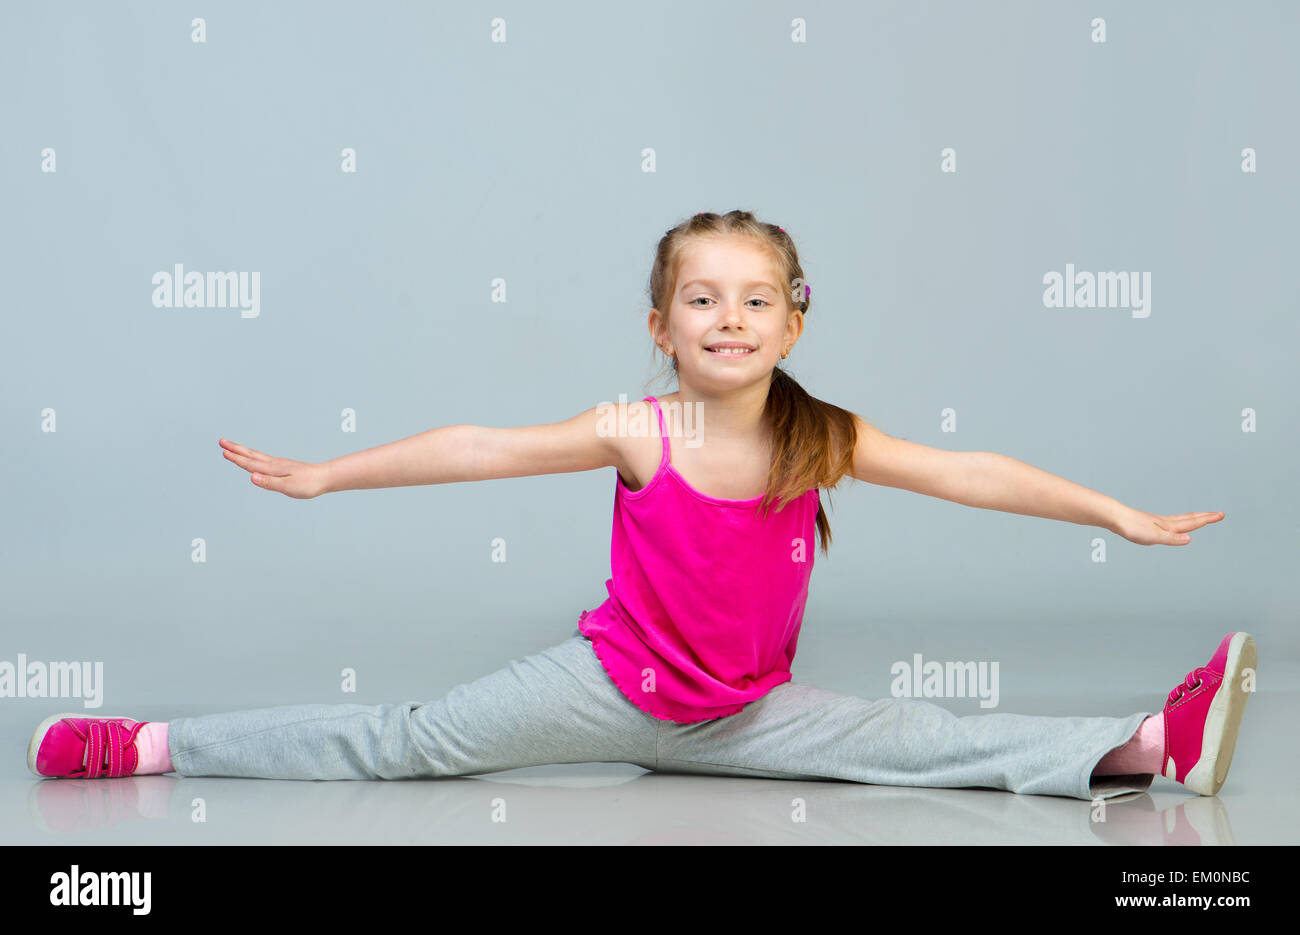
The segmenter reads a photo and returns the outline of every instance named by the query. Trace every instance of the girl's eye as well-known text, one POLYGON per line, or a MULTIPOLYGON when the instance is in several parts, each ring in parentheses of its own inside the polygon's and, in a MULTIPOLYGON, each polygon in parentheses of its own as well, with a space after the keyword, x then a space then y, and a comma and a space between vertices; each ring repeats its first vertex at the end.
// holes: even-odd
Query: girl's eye
MULTIPOLYGON (((701 301, 712 301, 706 297, 697 297, 696 299, 692 300, 690 304, 701 301)), ((764 305, 769 305, 772 303, 769 303, 764 300, 755 298, 748 301, 755 301, 759 302, 764 305)))

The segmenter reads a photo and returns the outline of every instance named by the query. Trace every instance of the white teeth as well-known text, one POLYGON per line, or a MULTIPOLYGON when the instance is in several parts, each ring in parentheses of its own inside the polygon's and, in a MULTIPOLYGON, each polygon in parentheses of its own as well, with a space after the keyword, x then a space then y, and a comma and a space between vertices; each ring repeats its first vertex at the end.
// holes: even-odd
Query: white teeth
POLYGON ((750 353, 754 350, 751 348, 710 348, 709 350, 714 353, 727 354, 745 354, 750 353))

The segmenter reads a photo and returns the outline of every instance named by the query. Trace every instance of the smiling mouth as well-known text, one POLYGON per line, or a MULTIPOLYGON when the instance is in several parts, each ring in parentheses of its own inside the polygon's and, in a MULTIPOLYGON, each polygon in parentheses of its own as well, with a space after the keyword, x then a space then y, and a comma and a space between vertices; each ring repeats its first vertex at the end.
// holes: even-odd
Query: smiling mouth
POLYGON ((754 352, 757 349, 753 348, 725 347, 716 348, 705 348, 710 353, 725 356, 745 356, 754 352))

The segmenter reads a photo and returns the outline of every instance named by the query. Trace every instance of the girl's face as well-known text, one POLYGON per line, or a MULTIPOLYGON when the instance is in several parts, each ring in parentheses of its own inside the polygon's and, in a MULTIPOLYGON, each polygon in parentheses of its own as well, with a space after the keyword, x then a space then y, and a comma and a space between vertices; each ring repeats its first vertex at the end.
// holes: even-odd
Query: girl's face
POLYGON ((650 331, 665 353, 677 357, 679 381, 706 391, 730 389, 767 379, 783 352, 792 348, 803 330, 803 315, 793 310, 790 283, 783 283, 771 257, 751 242, 736 237, 723 240, 698 240, 685 249, 664 330, 659 309, 651 312, 650 331), (726 345, 738 345, 731 354, 719 348, 726 345))

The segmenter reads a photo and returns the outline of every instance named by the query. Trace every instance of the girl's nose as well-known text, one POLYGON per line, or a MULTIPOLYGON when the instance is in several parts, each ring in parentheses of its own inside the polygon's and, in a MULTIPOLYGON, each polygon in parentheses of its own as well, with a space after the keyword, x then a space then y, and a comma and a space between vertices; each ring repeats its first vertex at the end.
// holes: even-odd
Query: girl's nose
POLYGON ((724 312, 723 320, 733 325, 737 325, 743 322, 743 317, 739 308, 732 306, 727 308, 724 312))

